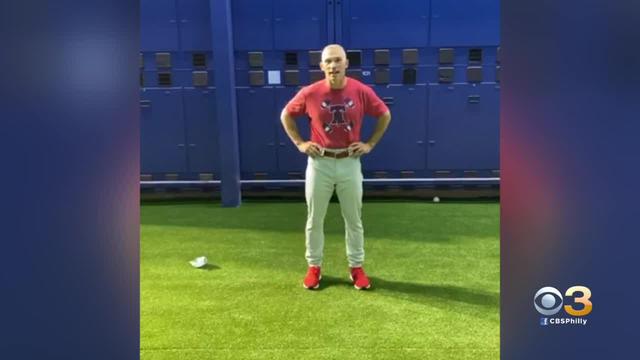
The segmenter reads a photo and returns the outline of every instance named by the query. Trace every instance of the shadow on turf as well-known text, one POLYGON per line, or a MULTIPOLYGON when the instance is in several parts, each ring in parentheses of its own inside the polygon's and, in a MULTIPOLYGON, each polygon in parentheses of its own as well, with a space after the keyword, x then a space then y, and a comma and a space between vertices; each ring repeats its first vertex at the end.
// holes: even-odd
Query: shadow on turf
MULTIPOLYGON (((475 305, 497 307, 499 304, 499 294, 485 292, 449 285, 439 285, 412 283, 406 282, 385 280, 377 277, 371 277, 372 288, 366 291, 370 292, 391 293, 406 296, 411 300, 422 302, 429 302, 434 299, 466 303, 475 305)), ((319 290, 335 286, 352 288, 352 283, 348 279, 329 276, 323 276, 319 290)))
POLYGON ((330 276, 322 275, 321 285, 320 286, 317 290, 317 291, 321 291, 325 289, 326 288, 337 286, 342 287, 353 287, 352 283, 349 279, 330 276))
POLYGON ((461 302, 476 305, 498 307, 499 303, 499 294, 492 293, 469 289, 461 287, 449 285, 442 285, 424 284, 386 280, 375 277, 371 277, 372 287, 381 292, 391 292, 408 296, 413 300, 420 302, 429 302, 435 299, 457 302, 461 302))
POLYGON ((213 264, 207 264, 199 268, 199 270, 203 270, 208 271, 220 269, 222 269, 218 266, 213 264))

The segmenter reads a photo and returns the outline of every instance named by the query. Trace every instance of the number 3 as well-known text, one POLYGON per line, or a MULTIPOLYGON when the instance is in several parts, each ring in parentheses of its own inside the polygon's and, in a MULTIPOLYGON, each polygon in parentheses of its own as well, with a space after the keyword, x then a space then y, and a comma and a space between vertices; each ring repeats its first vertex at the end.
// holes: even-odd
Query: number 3
POLYGON ((574 293, 579 292, 583 294, 583 296, 574 298, 574 304, 583 304, 584 308, 580 310, 575 310, 572 305, 565 305, 564 310, 569 314, 575 316, 585 316, 589 314, 592 310, 593 305, 590 300, 591 292, 589 288, 582 286, 574 286, 566 290, 565 296, 572 297, 574 293))

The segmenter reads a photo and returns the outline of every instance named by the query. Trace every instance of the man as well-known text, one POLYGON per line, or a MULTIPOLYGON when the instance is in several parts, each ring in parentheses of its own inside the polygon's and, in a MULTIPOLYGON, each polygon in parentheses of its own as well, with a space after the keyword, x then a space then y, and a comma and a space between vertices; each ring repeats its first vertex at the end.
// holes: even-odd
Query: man
POLYGON ((345 225, 347 256, 350 269, 350 276, 356 289, 369 289, 370 282, 362 267, 364 260, 364 241, 361 217, 362 199, 362 177, 360 156, 367 154, 372 150, 382 137, 391 119, 389 109, 370 87, 354 79, 345 76, 348 65, 345 50, 339 45, 332 44, 323 48, 320 66, 325 75, 325 79, 314 83, 300 90, 282 111, 281 120, 286 132, 299 151, 309 156, 305 179, 305 193, 308 212, 306 226, 306 257, 309 267, 302 285, 308 289, 317 289, 320 285, 324 242, 323 225, 328 205, 335 189, 338 196, 345 225), (360 132, 364 115, 370 115, 378 119, 373 135, 367 142, 360 142, 360 132), (303 115, 310 117, 311 139, 306 142, 299 134, 294 118, 303 115))

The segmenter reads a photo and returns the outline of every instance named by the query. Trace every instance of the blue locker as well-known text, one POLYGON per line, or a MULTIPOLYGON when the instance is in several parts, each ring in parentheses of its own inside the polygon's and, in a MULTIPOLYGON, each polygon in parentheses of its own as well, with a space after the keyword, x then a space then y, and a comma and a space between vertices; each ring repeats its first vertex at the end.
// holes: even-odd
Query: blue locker
MULTIPOLYGON (((282 172, 300 172, 304 173, 307 161, 307 156, 299 152, 295 145, 290 140, 279 120, 281 111, 285 107, 289 100, 293 98, 299 89, 291 87, 279 88, 275 89, 276 93, 276 114, 274 118, 276 122, 277 131, 278 149, 277 153, 278 161, 278 169, 282 172)), ((304 140, 310 140, 310 131, 309 122, 306 117, 299 117, 296 121, 299 133, 304 140)))
POLYGON ((141 33, 141 51, 173 51, 178 50, 178 33, 176 17, 176 7, 175 0, 141 0, 141 25, 140 29, 141 33))
POLYGON ((484 170, 499 169, 499 87, 494 84, 482 84, 478 85, 457 85, 453 86, 435 85, 430 85, 429 106, 427 166, 429 170, 484 170))
MULTIPOLYGON (((411 170, 415 171, 424 170, 426 161, 425 148, 426 128, 428 95, 426 86, 395 86, 391 87, 373 87, 376 92, 387 104, 391 112, 392 118, 390 125, 382 139, 372 152, 362 158, 364 171, 394 171, 411 170)), ((376 125, 376 119, 367 117, 363 128, 362 141, 368 141, 376 125)))
POLYGON ((141 94, 142 105, 141 118, 141 173, 180 173, 186 171, 186 150, 182 95, 180 89, 146 89, 141 94))
POLYGON ((212 43, 211 36, 211 28, 210 17, 209 0, 178 0, 178 12, 180 19, 180 46, 183 51, 204 51, 211 50, 212 43))
POLYGON ((275 0, 274 5, 274 29, 275 49, 280 50, 315 50, 320 49, 326 45, 328 41, 327 16, 327 2, 319 0, 275 0))
MULTIPOLYGON (((422 47, 428 45, 429 17, 429 10, 430 0, 414 1, 363 0, 343 0, 341 18, 337 20, 341 23, 342 33, 337 35, 342 44, 350 49, 381 48, 422 47)), ((340 23, 338 23, 338 29, 340 29, 340 23)))
POLYGON ((431 37, 430 46, 495 46, 499 45, 500 13, 500 0, 432 0, 431 37))
POLYGON ((187 136, 187 144, 188 168, 189 172, 212 172, 216 173, 220 170, 219 163, 219 156, 220 152, 218 139, 219 135, 218 124, 216 116, 215 89, 184 89, 183 93, 185 108, 185 116, 187 136))
POLYGON ((236 50, 245 50, 249 51, 260 50, 273 50, 273 30, 272 17, 273 0, 262 0, 258 1, 252 0, 232 0, 232 19, 234 42, 234 46, 236 50))
POLYGON ((276 150, 276 132, 275 123, 279 117, 274 107, 274 90, 267 88, 237 89, 237 98, 240 146, 240 163, 242 173, 251 174, 258 172, 272 173, 277 171, 276 150))

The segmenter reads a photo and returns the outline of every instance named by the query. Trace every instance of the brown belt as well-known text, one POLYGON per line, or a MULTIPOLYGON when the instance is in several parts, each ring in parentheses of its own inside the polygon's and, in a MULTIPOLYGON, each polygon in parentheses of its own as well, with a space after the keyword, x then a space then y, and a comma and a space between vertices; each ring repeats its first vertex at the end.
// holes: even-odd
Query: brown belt
POLYGON ((327 157, 338 159, 340 159, 345 158, 350 156, 350 152, 347 150, 343 150, 345 151, 338 152, 334 152, 324 151, 322 156, 327 157))

